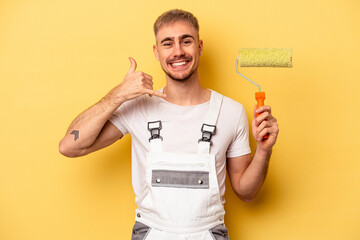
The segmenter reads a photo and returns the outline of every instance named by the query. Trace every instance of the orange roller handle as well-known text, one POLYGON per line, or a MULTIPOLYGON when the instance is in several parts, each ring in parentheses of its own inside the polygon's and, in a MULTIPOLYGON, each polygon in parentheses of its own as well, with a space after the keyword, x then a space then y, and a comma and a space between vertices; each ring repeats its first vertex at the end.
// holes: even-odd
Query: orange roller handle
MULTIPOLYGON (((265 92, 256 92, 255 94, 255 98, 257 102, 257 108, 262 107, 260 106, 264 106, 265 94, 265 92)), ((259 116, 259 114, 256 115, 259 116)))
MULTIPOLYGON (((262 106, 264 106, 265 94, 265 92, 256 92, 255 94, 255 98, 257 102, 257 109, 262 106)), ((263 139, 267 139, 269 136, 267 133, 263 138, 263 139)), ((260 114, 256 114, 257 118, 260 114)))

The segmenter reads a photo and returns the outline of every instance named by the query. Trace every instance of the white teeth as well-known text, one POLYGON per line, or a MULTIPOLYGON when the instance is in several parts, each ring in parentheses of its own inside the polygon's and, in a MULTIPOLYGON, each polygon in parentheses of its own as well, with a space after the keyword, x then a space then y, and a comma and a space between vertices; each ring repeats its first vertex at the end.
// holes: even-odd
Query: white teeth
POLYGON ((178 62, 176 63, 172 63, 172 66, 180 66, 186 64, 186 62, 178 62))

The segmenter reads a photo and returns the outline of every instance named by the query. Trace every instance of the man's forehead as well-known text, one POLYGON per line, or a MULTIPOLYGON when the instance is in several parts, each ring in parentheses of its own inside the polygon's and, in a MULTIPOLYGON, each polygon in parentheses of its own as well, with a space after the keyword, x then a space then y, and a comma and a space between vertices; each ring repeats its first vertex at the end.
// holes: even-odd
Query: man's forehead
POLYGON ((195 29, 192 24, 186 21, 176 21, 176 22, 165 24, 160 27, 155 37, 157 41, 160 41, 166 38, 181 38, 181 37, 186 35, 191 36, 195 39, 196 39, 198 35, 195 29))

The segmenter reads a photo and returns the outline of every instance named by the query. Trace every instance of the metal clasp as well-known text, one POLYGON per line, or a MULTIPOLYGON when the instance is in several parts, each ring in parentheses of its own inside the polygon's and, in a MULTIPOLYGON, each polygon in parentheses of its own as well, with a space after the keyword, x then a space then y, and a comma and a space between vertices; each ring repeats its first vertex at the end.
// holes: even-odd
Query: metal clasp
POLYGON ((163 139, 160 135, 160 130, 162 129, 162 125, 161 121, 155 121, 153 122, 148 122, 148 130, 150 131, 151 137, 149 139, 150 142, 152 139, 156 139, 160 138, 162 141, 163 139))
POLYGON ((198 142, 202 141, 205 142, 211 142, 211 139, 214 134, 215 134, 216 130, 216 126, 214 125, 203 124, 201 130, 202 134, 202 138, 201 139, 200 138, 198 142))

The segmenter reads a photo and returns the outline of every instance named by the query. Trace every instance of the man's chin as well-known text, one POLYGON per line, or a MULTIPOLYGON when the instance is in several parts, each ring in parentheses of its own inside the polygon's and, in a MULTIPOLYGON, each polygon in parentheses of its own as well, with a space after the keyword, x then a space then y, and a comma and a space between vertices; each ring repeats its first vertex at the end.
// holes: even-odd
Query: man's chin
POLYGON ((193 72, 192 72, 186 75, 178 76, 172 74, 167 72, 165 72, 168 77, 175 81, 179 81, 179 82, 188 80, 188 79, 192 77, 195 71, 193 72))
POLYGON ((182 77, 181 78, 168 75, 171 79, 175 81, 182 82, 187 80, 191 77, 190 76, 182 77))

